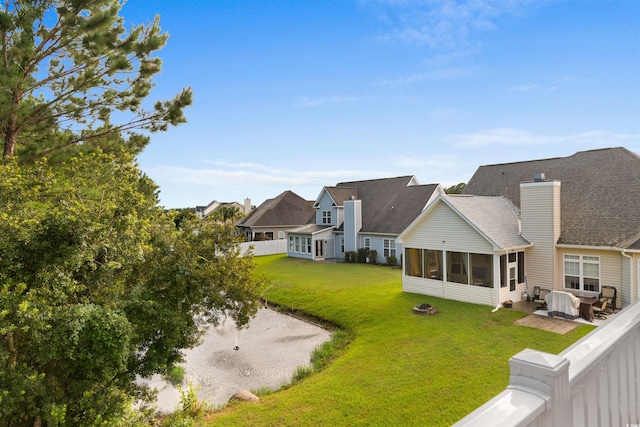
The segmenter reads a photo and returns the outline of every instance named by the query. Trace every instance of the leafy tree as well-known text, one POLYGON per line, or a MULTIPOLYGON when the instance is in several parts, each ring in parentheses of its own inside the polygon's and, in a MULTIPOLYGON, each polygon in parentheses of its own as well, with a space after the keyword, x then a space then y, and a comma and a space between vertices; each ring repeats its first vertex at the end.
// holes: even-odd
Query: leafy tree
POLYGON ((177 209, 172 209, 168 211, 168 215, 173 216, 173 221, 177 229, 181 229, 184 222, 188 220, 195 220, 197 217, 197 215, 194 208, 181 208, 177 209))
POLYGON ((234 222, 242 217, 243 215, 237 206, 221 206, 212 213, 211 216, 214 220, 225 222, 234 222))
POLYGON ((466 187, 466 183, 460 183, 455 185, 454 185, 445 189, 445 193, 448 194, 461 194, 465 187, 466 187))
POLYGON ((197 344, 204 323, 216 324, 226 315, 244 326, 255 313, 262 280, 252 277, 252 258, 240 258, 233 225, 211 221, 184 220, 177 231, 173 218, 158 207, 157 186, 139 170, 133 158, 149 141, 148 134, 184 122, 182 109, 191 103, 191 90, 185 89, 173 100, 155 102, 149 109, 144 106, 155 76, 160 70, 160 60, 151 55, 165 44, 167 36, 159 31, 158 21, 126 31, 119 14, 120 0, 7 0, 0 5, 0 133, 4 147, 0 175, 0 426, 130 425, 129 409, 135 399, 150 397, 135 381, 136 377, 166 372, 183 359, 181 350, 197 344))
POLYGON ((19 166, 15 160, 0 165, 0 294, 0 382, 0 425, 119 425, 133 399, 145 397, 144 389, 135 385, 134 377, 166 372, 182 360, 181 350, 197 344, 203 323, 217 324, 223 316, 230 316, 241 325, 245 325, 257 310, 261 281, 251 276, 252 259, 238 257, 238 243, 233 225, 210 221, 185 221, 182 231, 177 231, 170 217, 157 207, 156 186, 139 171, 129 153, 105 154, 100 152, 75 157, 51 169, 44 162, 19 166))
POLYGON ((125 147, 137 154, 149 141, 148 137, 133 131, 143 130, 152 132, 166 130, 168 126, 184 122, 183 108, 192 102, 191 89, 185 89, 172 100, 155 102, 152 106, 146 106, 143 102, 153 86, 151 79, 161 70, 161 60, 152 54, 164 46, 168 36, 160 31, 158 17, 150 25, 133 27, 128 33, 125 29, 122 18, 118 16, 121 6, 120 0, 7 0, 0 7, 0 133, 3 139, 3 157, 19 156, 23 161, 33 161, 63 148, 81 145, 98 145, 104 149, 114 148, 113 139, 107 136, 116 133, 127 136, 125 147))

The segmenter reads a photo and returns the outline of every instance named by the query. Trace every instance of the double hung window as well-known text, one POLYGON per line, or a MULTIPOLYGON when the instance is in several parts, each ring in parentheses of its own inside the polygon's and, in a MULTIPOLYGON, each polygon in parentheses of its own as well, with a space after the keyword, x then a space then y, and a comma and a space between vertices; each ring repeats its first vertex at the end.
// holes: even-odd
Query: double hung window
POLYGON ((564 257, 564 287, 570 289, 587 291, 600 292, 600 256, 575 255, 567 254, 564 257))
POLYGON ((331 224, 332 215, 330 214, 333 213, 329 210, 326 210, 322 211, 322 224, 331 224))

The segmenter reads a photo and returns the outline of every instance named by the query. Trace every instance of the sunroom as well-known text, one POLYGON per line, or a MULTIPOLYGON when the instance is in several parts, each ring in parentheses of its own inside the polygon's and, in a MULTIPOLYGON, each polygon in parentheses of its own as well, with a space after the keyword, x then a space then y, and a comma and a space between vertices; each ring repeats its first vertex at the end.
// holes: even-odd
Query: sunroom
POLYGON ((500 197, 442 196, 435 200, 412 225, 399 236, 404 248, 403 261, 403 291, 480 304, 498 306, 502 301, 519 299, 526 288, 525 273, 525 253, 532 245, 520 235, 517 211, 510 202, 500 197))

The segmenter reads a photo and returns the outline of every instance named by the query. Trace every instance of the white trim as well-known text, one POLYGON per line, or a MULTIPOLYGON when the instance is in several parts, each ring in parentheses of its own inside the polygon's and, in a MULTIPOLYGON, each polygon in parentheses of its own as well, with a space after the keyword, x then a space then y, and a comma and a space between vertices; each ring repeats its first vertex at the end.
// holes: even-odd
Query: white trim
POLYGON ((627 252, 640 253, 640 250, 626 249, 617 247, 605 246, 596 246, 578 245, 560 244, 556 244, 556 248, 565 249, 576 249, 593 250, 610 251, 623 252, 627 252))

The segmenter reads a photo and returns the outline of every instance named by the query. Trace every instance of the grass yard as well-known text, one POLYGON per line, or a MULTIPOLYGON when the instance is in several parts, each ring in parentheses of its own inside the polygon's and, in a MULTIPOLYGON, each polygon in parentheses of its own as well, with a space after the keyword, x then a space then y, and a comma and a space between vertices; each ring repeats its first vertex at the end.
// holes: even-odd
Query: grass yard
POLYGON ((345 351, 325 369, 282 391, 263 396, 260 403, 232 403, 208 417, 206 425, 243 426, 360 426, 449 426, 503 390, 508 384, 509 370, 508 359, 526 347, 556 354, 592 330, 593 326, 583 325, 564 335, 516 325, 513 321, 527 314, 507 309, 492 313, 490 307, 445 300, 438 298, 401 292, 401 270, 387 267, 363 264, 316 263, 279 256, 257 257, 257 273, 272 280, 264 295, 267 299, 284 307, 296 309, 326 320, 347 331, 352 339, 345 351), (415 315, 411 308, 424 302, 437 306, 438 314, 431 316, 415 315))

